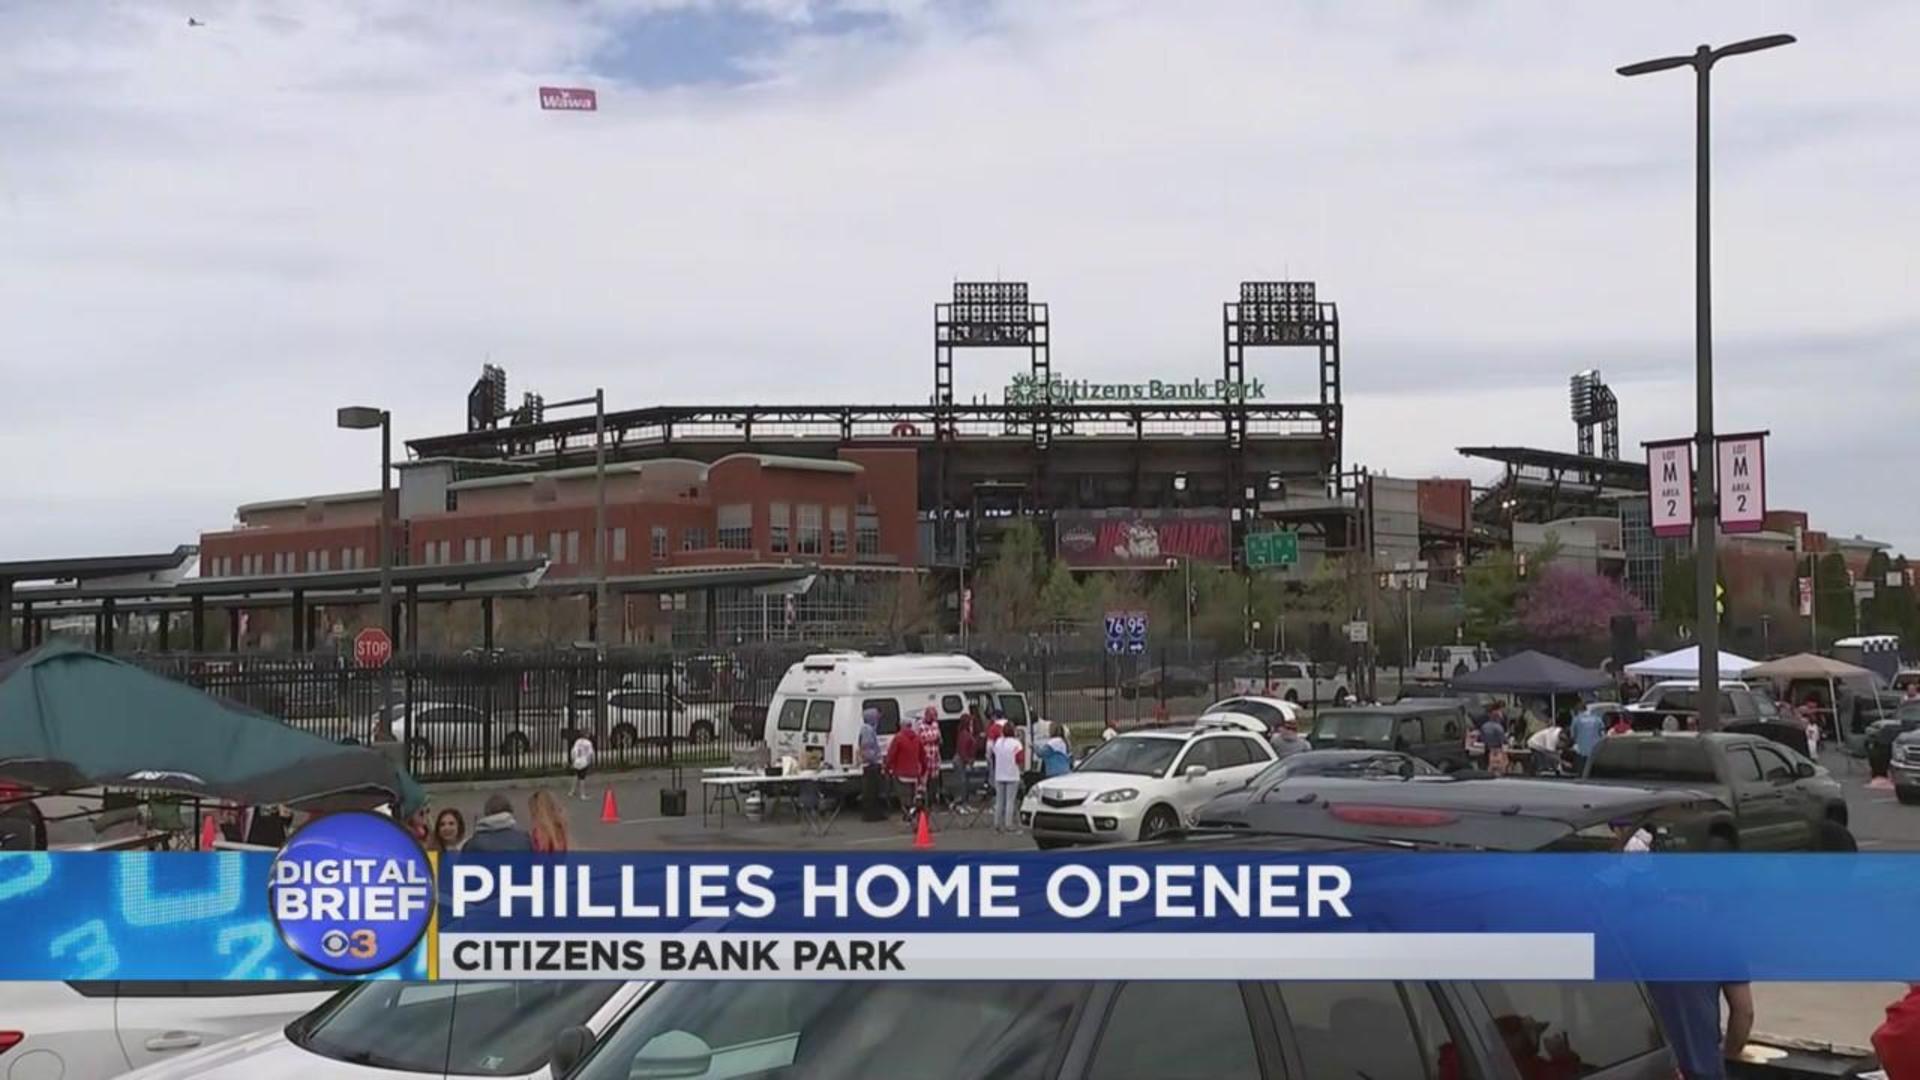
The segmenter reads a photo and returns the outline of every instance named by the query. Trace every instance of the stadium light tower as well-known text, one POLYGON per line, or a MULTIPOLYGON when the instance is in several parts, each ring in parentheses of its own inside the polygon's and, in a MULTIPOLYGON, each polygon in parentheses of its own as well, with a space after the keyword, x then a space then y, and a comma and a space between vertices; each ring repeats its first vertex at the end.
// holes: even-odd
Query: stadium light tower
POLYGON ((1719 727, 1716 525, 1717 497, 1714 476, 1715 452, 1712 386, 1710 240, 1710 151, 1709 128, 1710 74, 1714 64, 1725 57, 1770 49, 1795 42, 1793 35, 1780 34, 1746 40, 1715 48, 1702 43, 1693 53, 1638 62, 1616 69, 1621 76, 1631 77, 1690 66, 1696 75, 1696 430, 1694 504, 1696 539, 1696 616, 1699 659, 1698 728, 1711 732, 1719 727))

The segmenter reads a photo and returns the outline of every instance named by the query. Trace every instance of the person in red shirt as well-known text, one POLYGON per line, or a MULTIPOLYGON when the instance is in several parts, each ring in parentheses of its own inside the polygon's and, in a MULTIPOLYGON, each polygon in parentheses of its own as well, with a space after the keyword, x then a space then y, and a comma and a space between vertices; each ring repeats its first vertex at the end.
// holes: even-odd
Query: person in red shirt
POLYGON ((924 749, 914 725, 903 724, 893 736, 887 747, 884 760, 885 771, 897 782, 904 818, 910 822, 917 806, 925 774, 924 749))
POLYGON ((1907 995, 1887 1007, 1885 1022, 1871 1035, 1871 1042, 1881 1068, 1891 1080, 1920 1080, 1920 983, 1913 983, 1907 995))

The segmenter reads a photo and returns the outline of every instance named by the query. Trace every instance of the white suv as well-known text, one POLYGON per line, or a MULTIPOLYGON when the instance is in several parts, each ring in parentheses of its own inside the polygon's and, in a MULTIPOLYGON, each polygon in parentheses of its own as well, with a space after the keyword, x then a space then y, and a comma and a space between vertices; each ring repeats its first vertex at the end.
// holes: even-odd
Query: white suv
POLYGON ((1119 735, 1097 747, 1073 772, 1036 783, 1023 802, 1020 817, 1040 847, 1150 839, 1182 828, 1199 805, 1246 782, 1277 759, 1270 745, 1247 728, 1263 726, 1258 720, 1231 713, 1214 713, 1193 727, 1145 730, 1119 735))
POLYGON ((19 1039, 0 1048, 0 1076, 57 1077, 67 1080, 101 1080, 266 1028, 278 1028, 321 1004, 344 985, 308 981, 286 982, 98 982, 0 982, 0 1026, 19 1039))

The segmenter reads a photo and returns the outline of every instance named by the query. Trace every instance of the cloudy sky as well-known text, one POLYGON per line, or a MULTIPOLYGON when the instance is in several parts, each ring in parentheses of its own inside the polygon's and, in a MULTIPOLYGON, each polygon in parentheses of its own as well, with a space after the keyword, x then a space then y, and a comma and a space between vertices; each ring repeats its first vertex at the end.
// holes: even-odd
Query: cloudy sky
MULTIPOLYGON (((553 399, 606 387, 614 404, 925 399, 930 389, 931 305, 957 277, 1024 279, 1053 307, 1056 370, 1080 379, 1215 375, 1220 305, 1243 279, 1309 278, 1341 306, 1351 461, 1399 474, 1489 475, 1452 448, 1493 441, 1573 448, 1565 379, 1594 366, 1620 394, 1625 446, 1689 432, 1692 420, 1692 86, 1682 71, 1631 81, 1611 73, 1620 63, 1783 30, 1802 43, 1717 69, 1715 121, 1718 421, 1723 430, 1769 428, 1773 504, 1809 509, 1819 527, 1920 547, 1915 444, 1920 162, 1920 6, 1904 3, 1165 2, 829 0, 158 0, 88 3, 24 0, 0 12, 0 558, 163 549, 229 522, 236 503, 369 485, 373 446, 331 426, 336 404, 385 403, 404 438, 459 429, 465 390, 487 358, 553 399), (596 87, 599 113, 540 112, 541 84, 596 87)), ((1282 400, 1314 397, 1311 358, 1273 355, 1254 370, 1282 400)), ((961 394, 998 392, 1014 359, 968 361, 961 394)))

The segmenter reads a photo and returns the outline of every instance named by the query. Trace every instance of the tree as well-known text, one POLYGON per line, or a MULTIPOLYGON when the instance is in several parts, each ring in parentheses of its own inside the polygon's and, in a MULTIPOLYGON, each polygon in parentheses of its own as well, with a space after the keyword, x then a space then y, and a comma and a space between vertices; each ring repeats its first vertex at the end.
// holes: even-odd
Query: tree
POLYGON ((1519 601, 1524 591, 1517 561, 1511 552, 1497 552, 1485 556, 1465 568, 1463 575, 1463 598, 1468 636, 1476 640, 1487 640, 1503 637, 1514 628, 1519 601))
POLYGON ((1854 601, 1844 558, 1837 552, 1830 552, 1817 560, 1815 574, 1815 619, 1821 641, 1830 644, 1835 640, 1855 633, 1854 601))
POLYGON ((1611 577, 1568 566, 1550 566, 1532 581, 1519 605, 1518 624, 1530 637, 1556 641, 1593 641, 1606 639, 1614 616, 1632 616, 1641 631, 1651 622, 1635 597, 1611 577))
POLYGON ((974 619, 978 628, 987 633, 1024 633, 1035 628, 1040 620, 1039 592, 1045 557, 1042 541, 1037 528, 1031 521, 1021 519, 1010 524, 1000 533, 994 557, 972 582, 974 619))
POLYGON ((1075 578, 1064 562, 1056 559, 1051 564, 1039 594, 1039 610, 1050 630, 1057 631, 1065 624, 1074 624, 1090 618, 1087 608, 1088 593, 1075 578))
POLYGON ((910 634, 928 631, 933 628, 938 602, 930 581, 917 572, 897 575, 877 590, 872 611, 872 622, 875 630, 890 642, 910 634))

